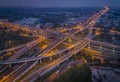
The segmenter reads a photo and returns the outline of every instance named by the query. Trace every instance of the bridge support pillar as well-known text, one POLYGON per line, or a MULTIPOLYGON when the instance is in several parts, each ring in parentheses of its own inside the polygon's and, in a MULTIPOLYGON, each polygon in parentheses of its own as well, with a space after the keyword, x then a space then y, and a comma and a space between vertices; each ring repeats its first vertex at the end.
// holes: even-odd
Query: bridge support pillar
POLYGON ((72 40, 71 41, 70 37, 68 41, 71 42, 72 40))
POLYGON ((90 42, 88 45, 89 50, 91 47, 90 42))
POLYGON ((103 64, 104 63, 104 59, 101 59, 101 63, 103 64))
POLYGON ((37 61, 39 65, 41 62, 42 64, 42 59, 41 59, 37 61))
POLYGON ((52 56, 50 56, 50 61, 52 61, 52 56))
POLYGON ((9 68, 12 68, 12 64, 9 64, 9 68))
POLYGON ((61 54, 59 54, 59 59, 61 56, 61 54))
POLYGON ((100 44, 100 50, 102 50, 102 46, 100 44))
POLYGON ((113 47, 113 54, 115 54, 115 49, 113 47))
POLYGON ((28 65, 27 64, 26 60, 24 65, 28 65))
POLYGON ((39 63, 42 63, 42 59, 41 60, 40 58, 39 63))
POLYGON ((94 61, 94 57, 92 55, 92 63, 94 61))

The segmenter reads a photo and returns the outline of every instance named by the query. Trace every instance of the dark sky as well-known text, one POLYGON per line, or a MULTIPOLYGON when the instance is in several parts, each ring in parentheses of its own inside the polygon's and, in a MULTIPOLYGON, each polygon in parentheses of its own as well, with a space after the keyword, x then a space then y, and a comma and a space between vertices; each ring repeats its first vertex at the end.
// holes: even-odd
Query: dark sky
POLYGON ((104 5, 116 7, 120 7, 120 0, 0 0, 0 6, 9 7, 74 7, 89 6, 104 6, 104 5))

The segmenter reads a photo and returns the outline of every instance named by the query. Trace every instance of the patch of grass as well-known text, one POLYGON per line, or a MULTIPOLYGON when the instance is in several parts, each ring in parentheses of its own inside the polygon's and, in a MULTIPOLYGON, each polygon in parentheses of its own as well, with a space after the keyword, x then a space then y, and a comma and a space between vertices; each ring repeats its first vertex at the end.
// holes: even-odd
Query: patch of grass
POLYGON ((54 81, 55 82, 92 82, 91 75, 91 71, 89 67, 85 65, 80 66, 81 65, 77 66, 79 65, 76 65, 74 66, 68 70, 65 74, 60 76, 59 78, 54 81))
POLYGON ((32 40, 34 37, 33 37, 31 32, 29 31, 31 30, 25 30, 21 28, 23 27, 19 28, 15 28, 7 26, 2 25, 2 27, 0 24, 0 50, 6 49, 9 48, 14 47, 21 44, 25 43, 32 40))
POLYGON ((52 74, 57 70, 55 69, 42 76, 35 80, 35 82, 43 82, 52 74))

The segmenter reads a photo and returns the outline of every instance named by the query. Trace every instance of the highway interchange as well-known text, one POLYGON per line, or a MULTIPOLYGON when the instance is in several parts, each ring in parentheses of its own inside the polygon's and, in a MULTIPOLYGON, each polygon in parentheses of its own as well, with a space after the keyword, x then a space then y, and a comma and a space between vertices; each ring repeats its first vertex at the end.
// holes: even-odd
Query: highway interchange
MULTIPOLYGON (((11 50, 15 50, 18 49, 18 51, 7 60, 0 60, 0 65, 1 63, 0 69, 3 70, 8 68, 9 67, 11 68, 1 76, 3 76, 3 77, 0 81, 3 82, 15 82, 23 75, 31 69, 37 64, 38 64, 38 61, 42 62, 42 59, 50 57, 52 61, 52 56, 57 55, 64 54, 64 55, 59 57, 59 58, 48 64, 36 70, 31 74, 22 80, 21 82, 30 82, 35 81, 38 77, 43 75, 49 72, 53 69, 54 69, 60 65, 60 64, 64 62, 70 58, 75 54, 76 54, 82 50, 83 49, 87 47, 88 45, 91 46, 91 49, 95 49, 92 47, 94 47, 99 50, 101 49, 103 50, 108 49, 110 53, 115 53, 120 54, 119 49, 120 51, 120 46, 118 46, 111 44, 106 43, 97 41, 95 41, 91 39, 93 35, 92 34, 92 29, 94 29, 94 27, 92 27, 97 19, 98 19, 110 9, 108 7, 104 7, 106 8, 102 10, 96 14, 92 16, 81 25, 83 26, 80 26, 77 28, 68 29, 64 30, 68 33, 56 32, 54 32, 50 30, 48 30, 36 29, 34 30, 37 30, 38 33, 39 31, 40 30, 40 34, 42 35, 36 34, 39 35, 39 38, 30 42, 26 44, 20 45, 20 46, 9 49, 8 49, 1 51, 0 52, 1 53, 6 52, 11 50), (23 55, 30 50, 39 44, 43 42, 47 39, 49 38, 49 34, 48 36, 49 33, 52 33, 58 35, 58 37, 50 42, 45 49, 42 49, 35 54, 31 57, 28 57, 20 59, 18 58, 23 55), (74 45, 71 47, 59 50, 50 55, 45 56, 47 54, 54 49, 60 45, 62 45, 66 40, 70 40, 76 41, 75 44, 68 44, 70 45, 74 45), (84 38, 82 38, 75 35, 80 32, 81 32, 86 29, 89 29, 89 31, 86 37, 84 38), (12 67, 12 64, 14 64, 16 65, 12 67), (44 33, 48 33, 47 35, 44 33)), ((120 57, 119 55, 115 57, 114 56, 109 58, 113 58, 120 57)), ((104 57, 103 55, 102 57, 104 57)))

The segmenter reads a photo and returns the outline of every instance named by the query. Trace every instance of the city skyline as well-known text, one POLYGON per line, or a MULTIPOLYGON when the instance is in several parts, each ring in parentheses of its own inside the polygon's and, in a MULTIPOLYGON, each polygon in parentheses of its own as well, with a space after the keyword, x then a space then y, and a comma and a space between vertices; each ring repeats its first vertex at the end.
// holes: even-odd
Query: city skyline
POLYGON ((120 1, 118 0, 113 0, 115 1, 111 0, 90 0, 92 1, 88 0, 73 0, 75 1, 71 0, 64 0, 66 1, 62 0, 18 0, 20 1, 16 0, 11 0, 13 1, 5 0, 1 0, 0 3, 0 7, 39 7, 37 8, 42 7, 99 7, 103 6, 107 5, 105 6, 116 7, 120 7, 119 2, 120 4, 120 1))

